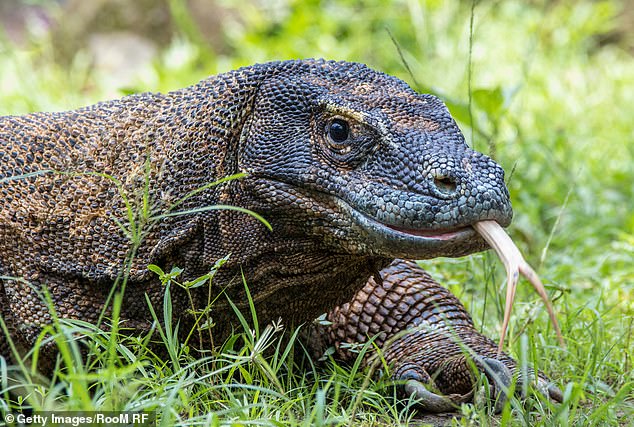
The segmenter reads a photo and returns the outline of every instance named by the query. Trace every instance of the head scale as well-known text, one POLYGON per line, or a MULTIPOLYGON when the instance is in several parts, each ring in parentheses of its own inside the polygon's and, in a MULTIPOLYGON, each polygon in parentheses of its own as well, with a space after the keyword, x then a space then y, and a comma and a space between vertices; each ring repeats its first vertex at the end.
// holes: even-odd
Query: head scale
POLYGON ((502 169, 488 157, 470 149, 445 105, 436 97, 417 93, 399 79, 374 71, 362 64, 308 60, 267 64, 272 69, 259 85, 248 121, 243 129, 238 154, 238 167, 251 176, 247 182, 276 218, 302 218, 301 226, 306 234, 319 236, 330 246, 346 252, 393 257, 424 258, 440 256, 459 256, 487 247, 470 226, 477 221, 490 219, 509 225, 512 213, 502 169))

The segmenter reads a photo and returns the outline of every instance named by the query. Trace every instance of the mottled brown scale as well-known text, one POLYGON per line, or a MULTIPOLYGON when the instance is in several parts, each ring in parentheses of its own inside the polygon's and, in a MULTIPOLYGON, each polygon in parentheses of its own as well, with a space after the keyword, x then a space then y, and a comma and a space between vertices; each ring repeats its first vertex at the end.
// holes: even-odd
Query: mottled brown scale
MULTIPOLYGON (((381 271, 382 283, 378 284, 371 278, 364 287, 355 294, 351 301, 330 311, 325 318, 329 323, 316 322, 311 325, 307 333, 314 357, 319 358, 330 346, 335 349, 334 358, 351 363, 358 357, 358 349, 354 344, 363 344, 373 337, 375 345, 383 350, 381 355, 394 369, 392 376, 397 379, 412 378, 445 395, 454 395, 457 404, 462 397, 471 393, 476 379, 472 366, 488 373, 480 364, 482 358, 496 360, 502 363, 513 376, 518 374, 518 363, 505 353, 498 354, 497 344, 477 331, 470 316, 460 301, 446 289, 433 280, 425 271, 412 261, 396 260, 381 271)), ((539 374, 537 386, 556 400, 561 400, 561 392, 549 384, 545 376, 539 374)), ((365 359, 376 357, 372 352, 365 359)), ((527 379, 519 378, 520 383, 527 379)))
MULTIPOLYGON (((487 219, 506 227, 513 216, 502 169, 489 158, 470 149, 444 104, 435 96, 418 94, 401 81, 360 64, 318 60, 300 60, 255 65, 212 77, 190 87, 164 94, 139 94, 71 111, 0 117, 0 307, 13 339, 24 351, 34 345, 41 328, 52 320, 40 292, 47 287, 59 317, 94 322, 111 308, 104 305, 114 283, 124 275, 128 276, 121 316, 123 326, 140 331, 149 330, 152 321, 146 295, 160 314, 164 288, 146 266, 157 263, 165 272, 180 266, 185 281, 207 273, 218 259, 231 255, 216 275, 212 287, 194 288, 193 303, 201 311, 213 299, 214 342, 222 342, 236 322, 228 298, 244 311, 249 310, 242 279, 244 273, 262 324, 282 318, 287 325, 303 323, 334 307, 352 300, 350 308, 334 310, 335 327, 322 337, 315 336, 307 345, 319 348, 325 338, 330 342, 362 340, 379 332, 381 343, 418 322, 438 323, 443 310, 456 330, 464 331, 465 339, 485 340, 471 329, 470 319, 446 290, 428 286, 428 277, 418 269, 383 273, 389 279, 381 286, 369 279, 397 257, 419 259, 441 256, 462 256, 488 247, 470 225, 487 219), (272 233, 255 218, 240 212, 206 209, 217 203, 238 206, 258 212, 272 224, 272 233), (328 127, 334 118, 345 120, 351 132, 344 141, 330 141, 328 127), (241 172, 248 176, 200 191, 215 180, 241 172)), ((460 366, 426 350, 433 338, 416 332, 404 335, 385 351, 392 359, 406 357, 422 369, 424 364, 460 366)), ((173 311, 185 335, 192 320, 187 311, 190 301, 178 287, 172 287, 173 311)), ((54 362, 55 348, 47 345, 40 360, 44 364, 54 362)), ((0 355, 10 356, 6 336, 0 336, 0 355)))

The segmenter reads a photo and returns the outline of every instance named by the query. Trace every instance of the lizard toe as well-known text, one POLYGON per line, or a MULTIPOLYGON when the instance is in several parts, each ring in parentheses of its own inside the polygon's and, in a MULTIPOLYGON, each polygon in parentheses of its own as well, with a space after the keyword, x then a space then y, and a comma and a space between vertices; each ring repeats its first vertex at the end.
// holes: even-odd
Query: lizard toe
POLYGON ((406 394, 413 397, 417 400, 417 406, 424 411, 436 413, 447 412, 452 412, 456 410, 460 404, 468 402, 472 399, 473 393, 471 392, 465 395, 456 394, 444 395, 437 394, 427 388, 426 385, 419 381, 415 380, 407 380, 403 387, 406 394))
POLYGON ((536 376, 534 370, 529 369, 527 373, 520 374, 518 378, 518 389, 522 390, 521 395, 522 399, 527 397, 525 393, 526 387, 525 381, 532 386, 540 395, 549 399, 554 402, 559 403, 563 403, 563 393, 559 387, 551 380, 542 373, 540 371, 536 376))
POLYGON ((552 384, 548 384, 547 388, 548 392, 548 395, 550 398, 558 403, 562 403, 564 399, 563 396, 563 392, 556 385, 552 384))
POLYGON ((509 397, 509 391, 512 380, 512 374, 509 368, 500 361, 489 357, 476 357, 474 360, 477 366, 485 375, 489 381, 490 389, 490 396, 493 404, 492 408, 495 413, 501 412, 509 397))
POLYGON ((553 382, 540 376, 537 381, 537 388, 540 393, 545 396, 558 403, 563 403, 563 393, 560 388, 556 386, 553 382))
POLYGON ((442 395, 431 390, 436 387, 431 377, 419 365, 412 363, 405 363, 399 367, 395 373, 394 378, 402 382, 402 391, 405 396, 412 397, 417 401, 416 404, 421 410, 434 413, 449 412, 455 411, 461 403, 470 402, 473 396, 473 392, 465 394, 456 394, 442 395))

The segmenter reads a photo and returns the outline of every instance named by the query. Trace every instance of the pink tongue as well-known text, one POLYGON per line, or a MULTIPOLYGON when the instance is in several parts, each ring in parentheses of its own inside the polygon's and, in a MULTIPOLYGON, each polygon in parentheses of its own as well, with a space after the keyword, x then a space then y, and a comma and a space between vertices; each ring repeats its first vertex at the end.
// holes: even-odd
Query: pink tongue
POLYGON ((540 296, 544 302, 552 323, 555 329, 559 341, 562 347, 565 346, 563 338, 551 303, 544 287, 538 276, 532 268, 524 259, 519 250, 504 230, 496 221, 479 221, 472 226, 484 238, 495 251, 505 266, 507 273, 507 292, 506 296, 504 317, 498 351, 501 352, 510 318, 511 311, 515 296, 515 292, 520 274, 524 275, 540 296))
POLYGON ((429 238, 439 240, 448 240, 454 237, 462 231, 466 229, 467 227, 439 230, 435 230, 413 229, 395 226, 391 225, 386 226, 396 231, 406 234, 429 238))

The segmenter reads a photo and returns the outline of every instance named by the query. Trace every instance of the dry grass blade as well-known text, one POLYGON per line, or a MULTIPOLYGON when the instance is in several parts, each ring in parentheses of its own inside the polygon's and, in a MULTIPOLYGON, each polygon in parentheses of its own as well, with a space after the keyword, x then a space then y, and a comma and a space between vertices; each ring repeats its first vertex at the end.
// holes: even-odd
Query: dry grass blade
POLYGON ((520 274, 525 276, 545 303, 549 316, 554 327, 560 344, 564 347, 564 341, 551 303, 544 287, 538 276, 531 266, 525 261, 519 250, 501 226, 496 221, 479 221, 472 226, 487 242, 495 251, 503 263, 507 273, 507 289, 505 305, 504 317, 498 351, 501 352, 505 338, 510 318, 511 311, 520 274))

